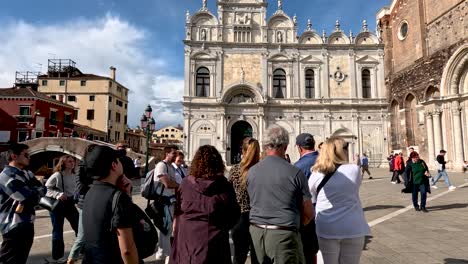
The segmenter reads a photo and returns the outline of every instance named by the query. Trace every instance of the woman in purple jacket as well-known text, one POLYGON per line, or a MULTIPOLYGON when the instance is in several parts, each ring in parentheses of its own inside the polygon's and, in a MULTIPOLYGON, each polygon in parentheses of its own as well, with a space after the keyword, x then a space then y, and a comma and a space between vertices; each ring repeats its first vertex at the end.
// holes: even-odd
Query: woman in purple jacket
POLYGON ((199 148, 194 157, 190 171, 189 176, 183 179, 178 192, 175 213, 174 235, 170 263, 175 264, 189 263, 194 264, 231 264, 231 259, 229 241, 229 231, 237 222, 240 216, 240 209, 237 203, 234 189, 224 176, 225 167, 221 156, 214 146, 205 145, 199 148))

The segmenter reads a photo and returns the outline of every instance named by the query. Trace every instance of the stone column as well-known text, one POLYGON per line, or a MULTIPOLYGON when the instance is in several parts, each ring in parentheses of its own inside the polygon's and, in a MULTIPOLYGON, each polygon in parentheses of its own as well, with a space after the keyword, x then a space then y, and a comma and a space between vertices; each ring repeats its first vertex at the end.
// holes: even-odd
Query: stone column
POLYGON ((463 152, 463 139, 462 128, 461 115, 459 103, 459 102, 456 102, 456 101, 452 103, 452 109, 453 122, 452 126, 454 130, 454 136, 455 158, 455 165, 461 165, 463 162, 464 153, 463 152))
POLYGON ((322 75, 323 77, 322 84, 320 87, 321 91, 321 95, 325 97, 325 98, 329 98, 330 96, 330 86, 329 81, 330 83, 329 70, 329 55, 327 50, 322 50, 322 59, 324 63, 324 69, 322 75))
POLYGON ((435 158, 434 143, 434 134, 433 125, 432 112, 428 111, 427 110, 425 114, 426 116, 426 129, 427 133, 428 149, 429 154, 427 155, 429 156, 428 159, 429 160, 433 159, 434 156, 435 158))
POLYGON ((263 112, 263 108, 260 108, 259 110, 259 114, 257 115, 259 124, 258 128, 259 128, 258 138, 257 140, 259 141, 261 148, 263 145, 263 135, 265 128, 265 117, 263 112))
POLYGON ((433 118, 434 128, 434 140, 435 152, 437 153, 443 148, 442 143, 441 124, 441 116, 442 110, 440 109, 436 109, 434 112, 433 118))
MULTIPOLYGON (((315 76, 314 75, 315 89, 315 93, 314 98, 319 99, 321 98, 322 94, 321 90, 322 88, 322 67, 321 65, 317 67, 314 72, 315 76)), ((305 83, 304 84, 304 89, 302 89, 304 94, 303 98, 305 98, 305 83)), ((305 74, 304 76, 303 80, 305 78, 305 74)), ((304 75, 304 70, 303 73, 304 75)))
POLYGON ((350 97, 353 98, 357 98, 357 92, 356 73, 355 52, 353 50, 349 50, 348 53, 349 57, 350 73, 351 91, 350 97))

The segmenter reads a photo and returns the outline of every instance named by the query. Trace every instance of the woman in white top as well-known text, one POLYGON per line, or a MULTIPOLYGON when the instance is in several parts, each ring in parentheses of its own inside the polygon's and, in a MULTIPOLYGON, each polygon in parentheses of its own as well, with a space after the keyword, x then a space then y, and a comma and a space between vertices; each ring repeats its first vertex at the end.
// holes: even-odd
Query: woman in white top
POLYGON ((53 228, 52 233, 52 257, 54 260, 58 260, 62 258, 64 254, 64 248, 63 231, 64 219, 66 218, 70 224, 76 236, 78 229, 79 214, 75 205, 74 196, 75 184, 75 159, 69 155, 65 155, 60 158, 58 163, 54 169, 55 173, 46 181, 47 192, 46 196, 60 200, 59 204, 54 211, 50 212, 50 215, 53 228))
POLYGON ((332 137, 323 144, 321 152, 316 163, 313 167, 311 176, 309 180, 309 187, 312 194, 313 203, 316 203, 316 230, 319 241, 319 245, 323 258, 325 264, 339 264, 337 263, 355 264, 359 263, 366 235, 370 235, 370 229, 365 218, 359 196, 359 190, 361 183, 360 167, 354 164, 348 164, 348 143, 341 138, 332 137), (323 179, 328 177, 325 175, 330 175, 329 179, 321 189, 317 190, 323 179))

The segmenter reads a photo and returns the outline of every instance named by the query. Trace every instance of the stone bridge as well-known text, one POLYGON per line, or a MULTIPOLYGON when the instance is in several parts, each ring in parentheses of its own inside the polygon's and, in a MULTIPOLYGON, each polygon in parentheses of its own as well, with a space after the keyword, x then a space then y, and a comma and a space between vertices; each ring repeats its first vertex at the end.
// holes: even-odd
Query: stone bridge
MULTIPOLYGON (((23 143, 29 145, 29 154, 33 157, 38 154, 49 152, 57 152, 67 154, 81 160, 88 146, 92 144, 96 144, 108 146, 115 149, 115 145, 108 143, 100 141, 92 141, 80 138, 72 137, 42 137, 22 142, 23 143)), ((147 156, 142 154, 136 153, 129 149, 127 149, 127 156, 133 160, 138 157, 141 157, 143 162, 147 156)), ((149 163, 149 167, 150 169, 154 167, 155 158, 150 156, 149 163)), ((142 165, 145 166, 144 162, 142 165)))

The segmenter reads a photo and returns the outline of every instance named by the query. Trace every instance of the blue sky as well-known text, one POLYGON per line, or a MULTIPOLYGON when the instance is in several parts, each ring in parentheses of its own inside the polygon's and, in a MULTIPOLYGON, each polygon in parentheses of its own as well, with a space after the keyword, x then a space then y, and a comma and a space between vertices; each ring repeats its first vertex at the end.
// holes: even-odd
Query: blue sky
MULTIPOLYGON (((37 1, 26 0, 0 1, 0 24, 3 32, 0 36, 0 87, 8 87, 12 85, 15 71, 37 70, 45 70, 48 58, 72 58, 83 72, 108 75, 110 65, 117 67, 117 79, 131 90, 129 108, 129 126, 136 126, 146 104, 151 103, 155 110, 158 127, 170 124, 178 124, 183 122, 181 104, 183 89, 183 41, 186 9, 192 14, 201 7, 202 0, 86 0, 74 1, 52 0, 37 1)), ((300 33, 305 29, 307 18, 311 19, 314 29, 320 32, 324 29, 330 32, 334 28, 335 20, 339 18, 343 30, 359 32, 362 20, 366 18, 371 29, 375 30, 375 14, 383 7, 391 4, 391 0, 283 0, 283 10, 291 16, 297 14, 300 33)), ((270 16, 277 8, 277 0, 270 0, 268 11, 270 16)), ((214 14, 217 10, 215 0, 208 0, 208 7, 214 14)))

